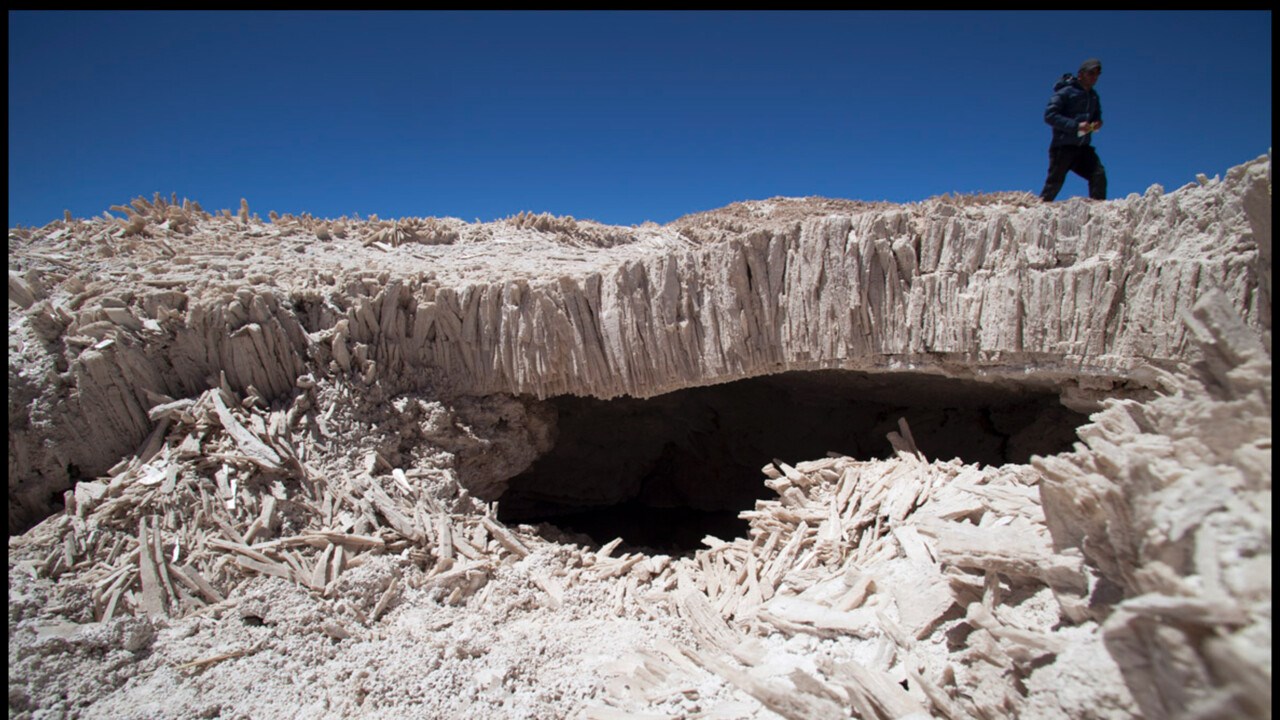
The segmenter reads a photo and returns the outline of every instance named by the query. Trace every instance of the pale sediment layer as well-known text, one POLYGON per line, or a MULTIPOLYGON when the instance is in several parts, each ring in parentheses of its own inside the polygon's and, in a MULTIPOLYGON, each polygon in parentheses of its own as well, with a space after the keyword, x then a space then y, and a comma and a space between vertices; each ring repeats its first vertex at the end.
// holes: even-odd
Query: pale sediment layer
MULTIPOLYGON (((218 388, 162 409, 164 429, 105 479, 79 483, 68 508, 9 543, 9 708, 13 718, 366 717, 874 719, 909 717, 1059 719, 1268 718, 1271 714, 1271 354, 1218 293, 1203 297, 1186 320, 1205 357, 1185 374, 1157 373, 1158 396, 1146 401, 1107 400, 1069 453, 996 467, 923 457, 906 422, 888 437, 898 452, 886 461, 841 456, 764 466, 764 484, 775 495, 747 512, 748 537, 706 537, 698 552, 675 556, 588 543, 545 526, 506 526, 467 498, 453 479, 468 452, 494 453, 494 415, 519 421, 505 395, 447 404, 401 395, 375 410, 348 394, 317 439, 291 429, 285 415, 318 412, 306 400, 270 413, 218 388), (417 453, 382 455, 374 446, 409 436, 417 453), (350 456, 368 451, 372 463, 354 468, 350 456)), ((340 378, 321 397, 344 393, 340 378)))
POLYGON ((1164 195, 1158 188, 1120 201, 1042 205, 1023 194, 937 199, 902 207, 817 199, 747 202, 670 223, 625 229, 530 214, 487 225, 435 219, 392 222, 210 216, 191 203, 136 200, 124 220, 72 221, 10 232, 10 528, 41 522, 9 540, 10 717, 360 717, 1049 718, 1271 717, 1271 537, 1270 157, 1164 195), (711 481, 746 440, 786 455, 766 463, 744 537, 706 536, 697 551, 670 554, 505 519, 489 500, 540 456, 558 458, 535 481, 583 505, 603 494, 575 467, 665 444, 681 425, 696 434, 720 424, 705 467, 687 463, 647 490, 658 503, 710 504, 749 487, 711 481), (1004 427, 1002 440, 897 420, 890 432, 861 405, 806 419, 797 413, 752 424, 776 399, 832 394, 839 385, 893 410, 948 392, 964 412, 923 416, 1004 427), (560 394, 663 396, 640 412, 632 401, 609 406, 618 427, 554 454, 579 403, 560 394), (1093 413, 1070 452, 1035 453, 1039 439, 1069 431, 1046 405, 986 408, 998 389, 1015 399, 1052 391, 1068 406, 1093 413), (888 437, 890 457, 801 457, 836 438, 804 429, 825 419, 888 437), (1031 458, 987 464, 947 455, 964 444, 1018 444, 1031 458))
POLYGON ((146 412, 164 398, 188 398, 220 381, 269 403, 294 391, 298 376, 349 371, 393 389, 427 388, 455 394, 649 396, 680 388, 796 369, 908 370, 1052 385, 1080 408, 1139 377, 1143 365, 1170 366, 1195 356, 1178 316, 1209 288, 1221 290, 1256 331, 1270 326, 1269 160, 1265 157, 1200 184, 1098 204, 1078 200, 1046 206, 1016 194, 983 198, 940 198, 905 206, 785 199, 748 203, 658 226, 616 228, 543 215, 476 225, 455 220, 319 221, 312 218, 209 215, 192 203, 139 200, 124 210, 129 219, 73 220, 10 232, 10 530, 39 516, 74 477, 99 475, 140 442, 153 426, 146 412))

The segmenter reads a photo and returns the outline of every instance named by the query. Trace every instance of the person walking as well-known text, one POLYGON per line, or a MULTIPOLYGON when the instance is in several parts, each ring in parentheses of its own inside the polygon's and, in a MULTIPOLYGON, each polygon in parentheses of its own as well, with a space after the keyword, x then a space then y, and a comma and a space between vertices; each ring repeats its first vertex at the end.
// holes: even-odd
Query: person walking
POLYGON ((1049 169, 1040 197, 1044 202, 1052 202, 1061 190, 1068 170, 1088 180, 1089 197, 1094 200, 1106 200, 1106 176, 1104 167, 1091 143, 1092 134, 1103 127, 1100 100, 1094 88, 1101 74, 1101 62, 1094 57, 1082 63, 1076 75, 1065 74, 1056 84, 1044 114, 1045 121, 1053 130, 1049 153, 1049 169))

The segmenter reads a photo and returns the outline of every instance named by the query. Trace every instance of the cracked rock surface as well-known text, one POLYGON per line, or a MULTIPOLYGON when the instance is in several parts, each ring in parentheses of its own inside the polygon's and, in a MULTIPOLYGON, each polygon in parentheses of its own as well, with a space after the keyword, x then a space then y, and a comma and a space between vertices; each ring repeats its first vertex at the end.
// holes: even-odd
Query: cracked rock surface
MULTIPOLYGON (((451 218, 335 219, 205 211, 192 201, 141 198, 104 216, 9 230, 9 609, 10 717, 255 717, 1157 718, 1270 717, 1271 364, 1270 155, 1183 187, 1104 202, 1040 203, 1025 193, 936 198, 904 206, 804 197, 745 202, 660 225, 625 228, 532 213, 478 225, 451 218), (1069 451, 1038 451, 1039 417, 987 411, 944 416, 999 425, 1000 443, 1025 448, 1017 462, 968 462, 938 424, 832 414, 826 422, 867 426, 888 440, 885 453, 773 457, 759 469, 743 536, 708 533, 697 551, 669 553, 514 519, 494 504, 540 457, 566 497, 611 497, 628 472, 584 481, 573 464, 636 453, 625 432, 604 433, 603 451, 552 450, 568 429, 565 409, 606 402, 663 441, 681 402, 724 433, 703 456, 712 464, 737 452, 734 438, 805 435, 803 416, 775 429, 748 420, 769 405, 670 398, 751 378, 772 382, 798 372, 815 396, 844 385, 885 407, 908 408, 954 386, 971 397, 1047 395, 1084 420, 1069 451)), ((733 489, 682 465, 678 485, 651 484, 645 493, 707 505, 733 489)))

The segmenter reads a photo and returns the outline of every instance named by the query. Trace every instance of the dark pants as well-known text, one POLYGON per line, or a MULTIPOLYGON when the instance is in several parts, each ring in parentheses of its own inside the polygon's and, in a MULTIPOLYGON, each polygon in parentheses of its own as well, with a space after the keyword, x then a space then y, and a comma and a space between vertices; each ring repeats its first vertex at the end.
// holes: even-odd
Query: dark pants
POLYGON ((1040 197, 1047 202, 1053 201, 1061 190, 1068 170, 1088 180, 1089 198, 1097 200, 1105 200, 1107 183, 1105 169, 1092 146, 1056 146, 1049 149, 1050 160, 1048 174, 1040 197))

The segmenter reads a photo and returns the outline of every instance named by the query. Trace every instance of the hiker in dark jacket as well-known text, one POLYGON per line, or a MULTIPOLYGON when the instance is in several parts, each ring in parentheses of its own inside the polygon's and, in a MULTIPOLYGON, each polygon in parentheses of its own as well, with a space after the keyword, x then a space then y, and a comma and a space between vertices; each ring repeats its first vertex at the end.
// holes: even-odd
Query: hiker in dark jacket
POLYGON ((1091 142, 1092 133, 1102 127, 1100 99, 1094 87, 1101 73, 1101 62, 1095 58, 1083 62, 1076 76, 1066 74, 1056 83, 1044 115, 1045 122, 1054 129, 1049 150, 1049 170, 1041 195, 1042 200, 1049 202, 1054 200, 1062 188, 1067 172, 1071 171, 1088 180, 1089 198, 1103 201, 1106 197, 1106 172, 1091 142))

